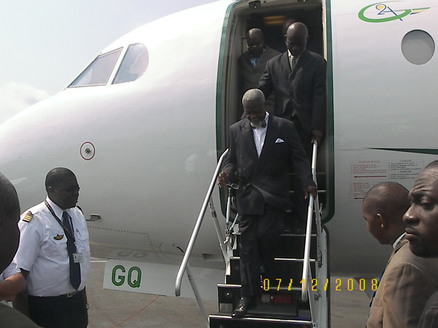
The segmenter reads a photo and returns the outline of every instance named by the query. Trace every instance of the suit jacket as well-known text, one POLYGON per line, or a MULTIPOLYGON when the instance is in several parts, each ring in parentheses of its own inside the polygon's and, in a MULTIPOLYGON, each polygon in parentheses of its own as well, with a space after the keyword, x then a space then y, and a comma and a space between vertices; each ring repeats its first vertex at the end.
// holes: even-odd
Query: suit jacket
POLYGON ((303 51, 293 71, 290 66, 287 51, 275 57, 268 61, 264 72, 259 82, 259 88, 264 92, 266 99, 273 91, 275 100, 274 115, 290 119, 293 117, 299 121, 305 134, 310 135, 312 130, 317 129, 324 132, 325 128, 326 102, 326 62, 324 58, 318 54, 305 50, 303 51))
MULTIPOLYGON (((250 57, 248 51, 244 52, 239 58, 238 61, 240 73, 240 97, 239 102, 245 92, 250 89, 258 87, 259 81, 265 69, 266 63, 272 58, 280 54, 279 52, 267 46, 266 46, 264 50, 258 60, 255 66, 253 67, 250 61, 250 57)), ((266 110, 272 114, 274 110, 274 100, 272 96, 266 99, 266 110)))
POLYGON ((236 193, 238 214, 247 215, 262 215, 265 203, 270 205, 280 210, 289 210, 289 180, 288 173, 293 167, 304 188, 314 184, 311 175, 309 163, 293 123, 287 120, 269 115, 266 136, 260 157, 258 157, 253 135, 253 131, 247 118, 241 120, 233 124, 230 128, 229 152, 224 163, 223 171, 229 174, 231 180, 239 180, 240 186, 236 193))
POLYGON ((438 290, 438 258, 424 258, 414 255, 409 248, 409 243, 406 239, 402 239, 398 246, 394 251, 388 263, 379 285, 378 289, 371 305, 370 314, 367 323, 367 328, 383 327, 388 328, 417 328, 421 314, 426 303, 431 294, 438 290))
POLYGON ((254 68, 250 61, 250 57, 248 51, 244 52, 238 59, 239 67, 241 72, 242 84, 242 91, 245 92, 245 91, 253 88, 257 88, 260 78, 264 72, 266 63, 272 58, 280 54, 279 52, 271 48, 266 46, 264 51, 263 51, 256 64, 254 68))

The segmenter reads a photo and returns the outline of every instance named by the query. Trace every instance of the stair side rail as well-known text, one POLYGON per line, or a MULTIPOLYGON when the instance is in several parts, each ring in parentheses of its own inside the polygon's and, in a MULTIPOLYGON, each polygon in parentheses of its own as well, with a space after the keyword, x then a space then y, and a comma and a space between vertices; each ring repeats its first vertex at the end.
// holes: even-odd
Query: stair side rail
MULTIPOLYGON (((188 265, 189 260, 197 237, 206 211, 209 205, 212 193, 216 184, 217 178, 222 165, 223 161, 229 150, 227 148, 220 157, 212 178, 198 217, 193 230, 186 250, 181 264, 178 272, 175 284, 175 295, 180 297, 181 291, 181 287, 182 279, 188 265)), ((219 238, 222 253, 226 260, 227 252, 222 240, 219 238)), ((215 225, 216 230, 219 225, 215 225)))
MULTIPOLYGON (((311 288, 312 284, 312 278, 310 268, 310 250, 311 242, 312 224, 313 212, 315 212, 317 225, 316 230, 318 236, 320 232, 320 227, 319 227, 321 220, 320 221, 319 202, 317 195, 315 199, 313 195, 309 195, 309 202, 307 214, 306 230, 305 245, 304 257, 303 261, 302 284, 302 290, 301 299, 305 302, 309 299, 308 295, 312 292, 311 288)), ((317 153, 318 144, 317 141, 313 141, 312 161, 311 166, 312 176, 314 181, 317 187, 316 171, 317 153)), ((310 300, 311 310, 312 310, 313 299, 310 300)))

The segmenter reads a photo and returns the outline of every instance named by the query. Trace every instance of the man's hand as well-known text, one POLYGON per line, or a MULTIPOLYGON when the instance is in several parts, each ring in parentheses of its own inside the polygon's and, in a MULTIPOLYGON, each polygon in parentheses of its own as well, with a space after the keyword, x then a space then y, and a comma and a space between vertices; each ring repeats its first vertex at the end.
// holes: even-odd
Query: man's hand
POLYGON ((306 200, 309 196, 310 193, 315 199, 317 195, 317 188, 314 186, 308 186, 308 187, 304 189, 305 198, 306 200))
POLYGON ((218 176, 218 185, 221 187, 225 187, 229 182, 229 177, 228 173, 224 172, 221 172, 218 176))
POLYGON ((323 138, 323 134, 322 131, 318 130, 319 129, 316 129, 312 130, 312 141, 314 140, 316 141, 318 146, 319 146, 323 138))

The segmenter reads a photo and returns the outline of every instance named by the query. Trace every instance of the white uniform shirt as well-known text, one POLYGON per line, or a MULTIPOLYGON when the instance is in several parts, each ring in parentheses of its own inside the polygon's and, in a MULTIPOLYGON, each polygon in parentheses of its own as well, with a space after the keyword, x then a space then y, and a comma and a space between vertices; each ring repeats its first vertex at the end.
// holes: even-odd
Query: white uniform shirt
MULTIPOLYGON (((21 234, 20 239, 20 244, 15 259, 19 268, 29 271, 29 275, 27 279, 27 286, 29 295, 36 296, 58 296, 76 291, 70 284, 69 269, 69 259, 67 249, 67 238, 62 227, 53 216, 43 201, 22 214, 19 226, 21 234), (29 211, 34 215, 29 223, 23 220, 29 211)), ((80 263, 81 275, 81 284, 78 290, 82 290, 86 284, 90 266, 90 257, 89 236, 85 219, 81 211, 76 207, 66 210, 72 219, 75 241, 77 252, 82 254, 82 258, 80 263)), ((61 221, 63 211, 47 197, 47 201, 54 211, 61 221)))

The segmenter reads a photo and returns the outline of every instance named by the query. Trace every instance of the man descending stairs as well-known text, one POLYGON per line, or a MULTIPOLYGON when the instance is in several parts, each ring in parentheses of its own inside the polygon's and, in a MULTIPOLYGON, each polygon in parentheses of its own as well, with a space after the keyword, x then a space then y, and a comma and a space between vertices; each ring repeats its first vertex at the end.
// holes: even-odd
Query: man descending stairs
POLYGON ((304 190, 302 197, 306 198, 310 195, 316 198, 316 186, 313 180, 306 154, 294 125, 290 121, 270 115, 265 111, 264 104, 265 100, 262 92, 257 89, 251 89, 244 93, 242 101, 246 118, 241 120, 230 127, 229 150, 221 173, 218 177, 220 186, 224 186, 230 182, 238 183, 239 187, 236 192, 237 210, 240 216, 239 221, 240 240, 239 244, 240 258, 241 290, 241 297, 238 304, 231 315, 235 318, 243 318, 250 307, 254 307, 260 294, 260 266, 264 266, 264 274, 271 278, 275 276, 273 261, 274 255, 274 245, 282 231, 286 212, 289 208, 289 171, 293 170, 300 185, 304 190))

